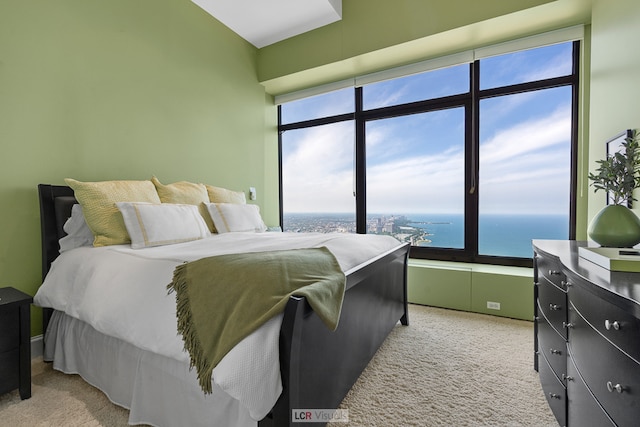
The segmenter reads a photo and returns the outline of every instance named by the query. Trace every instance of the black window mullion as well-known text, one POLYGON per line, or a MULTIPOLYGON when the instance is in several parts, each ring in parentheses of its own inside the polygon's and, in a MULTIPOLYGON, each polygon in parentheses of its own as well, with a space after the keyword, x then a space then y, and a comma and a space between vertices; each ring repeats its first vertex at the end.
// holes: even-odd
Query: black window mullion
POLYGON ((361 111, 361 115, 366 120, 384 119, 440 110, 458 107, 464 104, 469 99, 469 93, 467 93, 422 101, 413 102, 411 103, 379 108, 365 111, 361 111))
POLYGON ((282 136, 283 130, 281 130, 282 113, 281 109, 282 109, 281 105, 278 105, 277 110, 278 123, 279 127, 278 132, 278 174, 279 180, 278 184, 279 192, 279 225, 282 230, 284 230, 284 223, 283 219, 284 215, 283 211, 284 206, 283 201, 283 186, 282 147, 282 136))
POLYGON ((288 130, 293 130, 313 127, 345 121, 353 120, 355 114, 351 113, 344 114, 308 120, 305 121, 279 125, 279 131, 284 132, 288 130))
POLYGON ((466 174, 467 185, 466 189, 465 206, 465 248, 467 252, 472 260, 478 255, 478 201, 479 199, 478 194, 480 190, 478 185, 479 177, 479 129, 480 125, 479 120, 479 106, 480 98, 479 94, 480 68, 480 61, 474 61, 470 66, 470 76, 471 98, 470 104, 467 108, 466 122, 466 142, 467 146, 466 153, 467 157, 466 174))
POLYGON ((366 234, 366 228, 367 224, 366 217, 366 142, 365 138, 366 130, 366 123, 362 116, 363 101, 362 88, 357 86, 354 92, 356 109, 355 114, 355 179, 356 215, 356 232, 360 234, 366 234))
POLYGON ((580 57, 580 41, 573 41, 573 65, 572 69, 573 73, 572 92, 572 118, 571 141, 571 175, 570 180, 571 184, 570 193, 570 211, 569 240, 576 240, 577 197, 577 181, 578 159, 578 126, 579 114, 578 107, 579 103, 580 57))
POLYGON ((571 85, 575 80, 574 75, 565 76, 529 82, 482 90, 478 89, 479 97, 482 99, 507 95, 511 95, 528 92, 565 86, 571 85))

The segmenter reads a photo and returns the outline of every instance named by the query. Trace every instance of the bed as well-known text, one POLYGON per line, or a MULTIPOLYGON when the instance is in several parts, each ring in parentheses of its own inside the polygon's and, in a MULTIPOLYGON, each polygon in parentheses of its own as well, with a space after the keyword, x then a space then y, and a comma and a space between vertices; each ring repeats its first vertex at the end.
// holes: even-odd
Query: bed
MULTIPOLYGON (((268 408, 263 400, 253 409, 248 409, 244 401, 223 385, 214 384, 213 394, 205 395, 200 388, 188 361, 165 354, 159 354, 137 342, 104 332, 94 326, 47 303, 47 298, 36 295, 36 300, 43 308, 43 324, 45 332, 45 360, 54 362, 54 368, 64 372, 80 374, 86 381, 102 390, 115 403, 130 409, 130 424, 174 425, 277 426, 297 425, 292 416, 294 409, 334 409, 338 406, 389 333, 397 324, 408 325, 406 278, 409 245, 399 243, 345 270, 346 286, 338 327, 331 332, 316 315, 304 297, 293 296, 288 299, 283 314, 269 323, 270 333, 276 335, 277 365, 276 385, 249 365, 263 356, 250 355, 241 360, 240 370, 257 377, 249 387, 261 388, 258 393, 271 395, 268 408)), ((65 235, 63 227, 77 201, 71 187, 42 184, 38 187, 40 203, 41 221, 43 283, 60 253, 59 239, 65 235)), ((109 248, 110 257, 129 257, 130 248, 109 248)), ((129 302, 133 298, 126 297, 130 304, 138 304, 142 312, 146 302, 129 302)), ((134 335, 147 333, 129 327, 134 335)), ((278 233, 263 233, 265 240, 278 233)), ((120 310, 116 307, 101 310, 105 312, 120 310)), ((70 288, 69 300, 73 299, 74 288, 70 288)), ((144 261, 153 264, 161 261, 155 259, 144 261)), ((102 309, 99 304, 94 303, 94 309, 102 309)))

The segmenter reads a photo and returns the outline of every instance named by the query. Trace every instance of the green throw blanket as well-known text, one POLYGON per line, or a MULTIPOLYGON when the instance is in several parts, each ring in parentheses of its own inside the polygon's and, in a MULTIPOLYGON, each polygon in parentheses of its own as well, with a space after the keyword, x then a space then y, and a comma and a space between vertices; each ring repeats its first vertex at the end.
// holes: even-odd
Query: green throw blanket
POLYGON ((332 331, 338 325, 345 289, 346 279, 336 259, 326 247, 318 248, 224 255, 205 258, 176 267, 172 283, 167 286, 169 293, 176 291, 178 328, 191 359, 191 366, 196 368, 200 385, 207 395, 212 392, 212 373, 214 368, 235 345, 275 315, 282 312, 290 295, 305 296, 313 310, 332 331))

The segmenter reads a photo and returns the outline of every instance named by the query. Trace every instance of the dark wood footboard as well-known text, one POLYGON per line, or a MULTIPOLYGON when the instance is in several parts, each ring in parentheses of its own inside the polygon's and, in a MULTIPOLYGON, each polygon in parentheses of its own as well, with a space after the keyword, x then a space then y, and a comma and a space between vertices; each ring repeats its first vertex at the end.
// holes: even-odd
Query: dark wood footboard
POLYGON ((299 425, 292 420, 292 409, 333 409, 337 408, 394 326, 400 321, 404 325, 408 325, 406 270, 409 245, 406 244, 356 268, 347 273, 347 287, 338 328, 332 333, 313 312, 305 298, 293 297, 286 306, 280 338, 280 352, 283 393, 270 414, 259 423, 259 427, 299 425))

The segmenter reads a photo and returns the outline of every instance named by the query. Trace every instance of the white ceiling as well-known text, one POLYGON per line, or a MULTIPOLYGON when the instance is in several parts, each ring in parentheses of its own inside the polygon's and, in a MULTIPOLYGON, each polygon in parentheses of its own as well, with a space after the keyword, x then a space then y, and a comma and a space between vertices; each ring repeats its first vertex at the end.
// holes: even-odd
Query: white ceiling
POLYGON ((340 20, 342 15, 342 0, 191 0, 196 4, 253 45, 260 48, 331 23, 340 20))

